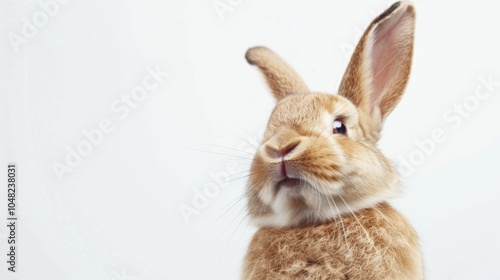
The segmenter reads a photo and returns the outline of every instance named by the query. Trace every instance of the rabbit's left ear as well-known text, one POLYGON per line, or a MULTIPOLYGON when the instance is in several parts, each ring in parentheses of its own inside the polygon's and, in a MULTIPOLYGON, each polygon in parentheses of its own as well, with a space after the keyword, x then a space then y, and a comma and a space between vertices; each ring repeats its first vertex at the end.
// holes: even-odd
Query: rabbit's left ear
POLYGON ((382 124, 386 117, 395 107, 399 101, 405 89, 410 73, 413 49, 415 14, 413 6, 407 2, 397 2, 372 21, 360 40, 354 52, 340 85, 339 94, 345 97, 355 104, 374 121, 374 129, 379 132, 382 124))
POLYGON ((305 83, 292 67, 279 56, 270 49, 263 47, 254 47, 247 50, 245 57, 249 64, 257 66, 264 76, 274 96, 278 101, 283 98, 289 95, 301 95, 310 93, 310 91, 305 83))

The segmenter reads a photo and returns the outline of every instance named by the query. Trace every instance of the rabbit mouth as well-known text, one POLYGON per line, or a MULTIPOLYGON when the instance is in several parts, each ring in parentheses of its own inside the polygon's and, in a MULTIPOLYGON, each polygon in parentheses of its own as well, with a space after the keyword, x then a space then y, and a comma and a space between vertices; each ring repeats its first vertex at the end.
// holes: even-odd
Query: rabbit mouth
POLYGON ((278 182, 276 186, 277 186, 278 190, 280 188, 295 188, 299 186, 301 182, 301 180, 297 178, 293 178, 285 177, 285 178, 278 182))

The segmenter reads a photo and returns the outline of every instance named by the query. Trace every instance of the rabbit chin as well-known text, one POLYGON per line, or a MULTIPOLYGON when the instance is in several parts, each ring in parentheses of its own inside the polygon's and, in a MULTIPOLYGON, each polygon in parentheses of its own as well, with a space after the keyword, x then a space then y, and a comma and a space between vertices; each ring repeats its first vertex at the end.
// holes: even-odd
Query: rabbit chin
POLYGON ((256 226, 263 227, 275 227, 280 228, 285 227, 324 223, 333 220, 342 215, 352 215, 357 211, 366 208, 374 206, 389 199, 394 198, 399 193, 393 188, 389 188, 382 192, 360 199, 356 198, 354 199, 342 194, 344 186, 340 183, 324 182, 316 181, 311 184, 301 179, 301 183, 294 186, 280 186, 276 183, 265 186, 257 195, 259 198, 260 209, 254 209, 251 219, 256 226))

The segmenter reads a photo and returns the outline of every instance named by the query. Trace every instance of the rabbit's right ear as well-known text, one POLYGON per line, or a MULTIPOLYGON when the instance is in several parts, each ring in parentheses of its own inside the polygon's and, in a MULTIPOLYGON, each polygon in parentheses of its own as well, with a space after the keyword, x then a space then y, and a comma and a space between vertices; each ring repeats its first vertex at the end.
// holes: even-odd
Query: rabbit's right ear
POLYGON ((395 107, 399 101, 404 91, 409 78, 413 51, 415 16, 414 8, 410 3, 403 1, 394 4, 372 21, 360 40, 354 52, 340 86, 339 94, 345 97, 355 104, 369 118, 371 133, 378 134, 386 117, 395 107))
POLYGON ((275 53, 269 49, 264 47, 254 47, 247 50, 245 57, 249 64, 257 66, 266 79, 267 83, 277 100, 279 100, 288 95, 297 94, 305 94, 310 93, 310 91, 305 83, 289 64, 287 63, 275 53))

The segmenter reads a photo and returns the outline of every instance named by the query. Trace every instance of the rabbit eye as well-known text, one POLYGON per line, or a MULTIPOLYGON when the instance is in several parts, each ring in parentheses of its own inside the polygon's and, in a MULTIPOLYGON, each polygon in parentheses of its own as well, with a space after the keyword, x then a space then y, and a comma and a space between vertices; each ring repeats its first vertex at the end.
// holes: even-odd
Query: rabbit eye
POLYGON ((339 120, 335 120, 333 123, 333 133, 336 134, 341 134, 345 135, 347 133, 347 129, 342 121, 339 120))

